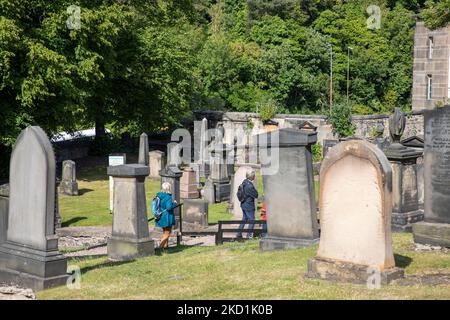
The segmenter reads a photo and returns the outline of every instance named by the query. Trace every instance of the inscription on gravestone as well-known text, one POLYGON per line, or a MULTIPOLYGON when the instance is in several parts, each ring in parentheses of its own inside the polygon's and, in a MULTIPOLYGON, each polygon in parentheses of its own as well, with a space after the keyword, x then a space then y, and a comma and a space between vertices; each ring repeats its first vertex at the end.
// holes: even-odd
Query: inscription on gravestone
POLYGON ((432 110, 425 111, 424 115, 425 125, 424 173, 424 222, 414 225, 413 230, 415 242, 425 244, 450 247, 450 213, 449 209, 450 205, 450 105, 432 110))

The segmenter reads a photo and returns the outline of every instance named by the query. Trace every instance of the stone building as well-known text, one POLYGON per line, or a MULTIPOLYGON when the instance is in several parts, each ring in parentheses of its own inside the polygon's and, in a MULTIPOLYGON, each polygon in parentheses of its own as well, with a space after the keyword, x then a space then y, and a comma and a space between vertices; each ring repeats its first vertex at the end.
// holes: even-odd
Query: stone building
POLYGON ((412 111, 419 111, 425 109, 433 109, 436 103, 446 102, 450 97, 450 26, 432 31, 425 27, 424 22, 418 21, 416 25, 414 51, 413 87, 412 98, 412 111))

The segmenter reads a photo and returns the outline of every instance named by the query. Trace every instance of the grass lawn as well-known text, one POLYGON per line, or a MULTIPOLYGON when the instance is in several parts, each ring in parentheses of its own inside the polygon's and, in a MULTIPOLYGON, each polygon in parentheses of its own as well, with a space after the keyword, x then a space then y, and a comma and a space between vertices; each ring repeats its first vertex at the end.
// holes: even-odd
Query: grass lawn
MULTIPOLYGON (((127 263, 109 263, 106 257, 80 260, 69 260, 69 265, 78 265, 82 270, 81 290, 70 290, 65 287, 51 289, 37 293, 37 299, 450 299, 450 285, 412 285, 406 286, 392 285, 376 290, 369 290, 363 285, 339 284, 303 278, 307 267, 307 260, 315 255, 318 246, 307 248, 273 252, 259 252, 257 239, 246 243, 230 243, 216 247, 184 247, 161 254, 127 263)), ((448 272, 450 267, 450 255, 434 252, 414 252, 412 236, 408 234, 394 234, 394 249, 397 265, 406 268, 406 274, 419 274, 448 272)))
MULTIPOLYGON (((105 166, 96 166, 91 168, 84 168, 78 171, 78 177, 79 196, 73 197, 60 194, 59 199, 60 212, 62 219, 62 227, 75 226, 107 226, 112 224, 112 216, 109 210, 109 182, 105 166)), ((232 220, 232 215, 227 212, 228 202, 216 204, 209 206, 209 223, 216 223, 220 220, 232 220)), ((147 179, 145 185, 148 202, 160 189, 160 180, 147 179)), ((259 191, 262 195, 262 179, 259 179, 259 191)), ((150 210, 150 205, 147 209, 150 210)))

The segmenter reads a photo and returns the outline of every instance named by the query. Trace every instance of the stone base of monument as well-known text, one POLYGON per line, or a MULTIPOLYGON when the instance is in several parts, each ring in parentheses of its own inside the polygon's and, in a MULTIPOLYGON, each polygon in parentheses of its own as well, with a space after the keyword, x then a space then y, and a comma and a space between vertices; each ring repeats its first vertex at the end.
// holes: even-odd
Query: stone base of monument
MULTIPOLYGON (((369 266, 350 263, 316 257, 308 261, 308 271, 305 276, 308 278, 312 278, 338 282, 345 282, 357 284, 367 284, 372 278, 376 274, 374 269, 369 266)), ((404 278, 404 270, 400 268, 395 267, 391 269, 380 271, 380 285, 386 285, 394 280, 404 278)))
POLYGON ((65 195, 72 196, 77 196, 78 194, 78 186, 77 182, 63 181, 61 181, 60 186, 60 192, 65 195))
POLYGON ((139 241, 131 239, 120 238, 114 237, 108 238, 107 246, 108 258, 112 261, 129 261, 133 260, 137 258, 149 256, 154 255, 155 251, 155 247, 154 242, 151 238, 145 238, 139 241))
POLYGON ((413 225, 413 229, 414 241, 417 243, 443 247, 450 247, 450 224, 440 223, 420 222, 413 225))
POLYGON ((417 211, 405 213, 392 213, 391 220, 392 221, 391 226, 392 231, 399 232, 412 232, 412 228, 413 224, 423 221, 424 217, 424 212, 421 210, 417 210, 417 211))
POLYGON ((7 284, 13 284, 17 286, 28 288, 37 291, 59 286, 66 285, 68 277, 67 270, 67 261, 66 257, 57 251, 41 251, 9 243, 4 243, 0 248, 0 282, 7 284))
POLYGON ((308 239, 288 238, 268 236, 260 240, 260 249, 263 251, 272 251, 277 250, 292 249, 306 247, 318 244, 320 239, 308 239))
POLYGON ((208 204, 205 200, 201 199, 185 199, 183 203, 183 215, 182 222, 195 223, 207 227, 208 225, 208 204))

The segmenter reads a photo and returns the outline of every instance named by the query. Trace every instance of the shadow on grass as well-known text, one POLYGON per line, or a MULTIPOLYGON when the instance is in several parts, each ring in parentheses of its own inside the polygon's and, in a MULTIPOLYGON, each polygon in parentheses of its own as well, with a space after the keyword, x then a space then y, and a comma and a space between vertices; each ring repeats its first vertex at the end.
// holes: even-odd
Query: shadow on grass
POLYGON ((180 245, 175 247, 170 247, 166 249, 156 248, 155 249, 155 255, 160 256, 164 253, 172 254, 181 252, 186 249, 190 248, 192 246, 180 245))
POLYGON ((121 265, 133 262, 135 261, 133 260, 129 261, 106 261, 92 266, 88 266, 83 268, 80 270, 82 274, 87 273, 87 272, 108 267, 120 266, 121 265))
POLYGON ((412 263, 412 259, 409 257, 397 254, 394 254, 395 264, 396 266, 401 268, 405 268, 411 264, 412 263))
POLYGON ((67 221, 62 222, 62 226, 63 228, 65 227, 69 227, 71 225, 83 220, 85 220, 88 218, 86 217, 76 217, 74 218, 73 218, 67 221))
POLYGON ((87 193, 94 191, 93 189, 83 188, 85 189, 82 189, 78 190, 78 195, 81 196, 87 193))

